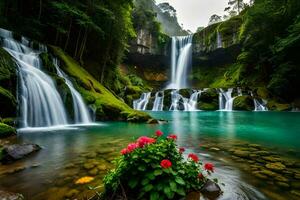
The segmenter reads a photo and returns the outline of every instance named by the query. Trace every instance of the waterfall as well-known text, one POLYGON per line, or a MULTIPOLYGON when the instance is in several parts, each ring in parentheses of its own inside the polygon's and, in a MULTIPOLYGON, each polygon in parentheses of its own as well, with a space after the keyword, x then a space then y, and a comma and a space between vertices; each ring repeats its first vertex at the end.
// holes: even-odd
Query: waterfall
POLYGON ((220 33, 218 31, 217 34, 217 48, 223 48, 222 39, 222 37, 220 33))
POLYGON ((171 62, 172 66, 171 67, 171 81, 167 88, 172 89, 178 89, 182 88, 187 87, 187 77, 188 67, 190 66, 192 59, 192 35, 188 35, 190 36, 172 37, 171 62))
MULTIPOLYGON (((3 47, 15 60, 18 67, 18 79, 19 77, 18 86, 18 99, 20 100, 20 104, 19 108, 21 117, 21 126, 25 128, 28 127, 47 127, 61 125, 68 125, 67 114, 63 102, 54 82, 49 75, 42 71, 42 63, 39 57, 39 53, 47 51, 47 47, 41 44, 37 47, 40 49, 36 51, 32 49, 32 45, 26 37, 22 37, 20 42, 13 39, 13 35, 12 32, 2 29, 0 29, 0 36, 3 47)), ((74 121, 83 123, 90 122, 89 115, 82 112, 83 104, 82 98, 74 88, 69 80, 65 78, 67 84, 72 92, 72 96, 76 99, 77 109, 77 117, 74 121)), ((61 75, 65 76, 60 69, 61 75)))
POLYGON ((233 102, 235 98, 233 97, 232 96, 233 88, 229 88, 226 92, 222 89, 220 89, 219 94, 219 110, 230 111, 234 110, 233 109, 233 102))
POLYGON ((253 98, 255 108, 254 111, 268 111, 268 108, 266 107, 267 101, 262 99, 262 103, 257 99, 255 98, 252 91, 250 92, 252 93, 250 93, 253 98))
POLYGON ((178 111, 179 109, 179 103, 181 98, 182 100, 182 96, 179 94, 179 90, 173 90, 171 93, 171 105, 169 109, 171 111, 178 111))
POLYGON ((143 93, 141 96, 141 98, 133 101, 133 108, 136 110, 146 110, 147 105, 149 101, 151 94, 151 92, 147 92, 149 93, 143 93))
POLYGON ((72 83, 68 78, 67 76, 59 67, 58 59, 54 58, 53 61, 53 63, 57 71, 58 76, 64 79, 66 84, 70 90, 72 98, 73 103, 74 115, 74 119, 75 123, 80 123, 87 124, 92 122, 88 109, 85 104, 83 100, 83 99, 79 93, 74 87, 72 83))
POLYGON ((152 111, 163 111, 163 105, 164 107, 163 103, 164 97, 164 93, 161 91, 157 92, 155 95, 155 99, 152 111))
POLYGON ((188 103, 188 107, 187 111, 195 111, 199 110, 197 108, 198 99, 201 95, 202 91, 200 90, 198 91, 194 91, 192 95, 191 95, 189 100, 188 103))

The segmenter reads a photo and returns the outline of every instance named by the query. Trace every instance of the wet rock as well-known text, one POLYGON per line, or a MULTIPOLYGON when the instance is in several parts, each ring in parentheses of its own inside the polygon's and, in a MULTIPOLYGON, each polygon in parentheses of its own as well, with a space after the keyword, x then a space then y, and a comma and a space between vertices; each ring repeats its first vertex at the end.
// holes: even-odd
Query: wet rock
POLYGON ((22 194, 17 193, 13 193, 0 190, 0 199, 3 200, 24 200, 24 198, 22 194))
POLYGON ((275 177, 274 175, 274 179, 280 182, 288 182, 289 180, 285 177, 278 174, 277 173, 275 177))
POLYGON ((98 168, 100 171, 104 171, 108 169, 107 168, 106 165, 99 165, 98 168))
POLYGON ((283 188, 289 188, 290 186, 290 185, 284 182, 276 182, 277 185, 283 188))
POLYGON ((90 153, 85 157, 90 158, 94 158, 98 155, 97 154, 96 152, 92 152, 90 153))
POLYGON ((252 111, 254 110, 254 102, 252 97, 250 96, 239 96, 235 98, 233 102, 233 109, 235 110, 252 111))
POLYGON ((239 150, 235 150, 233 153, 234 155, 242 158, 248 158, 250 154, 250 152, 249 151, 239 150))
POLYGON ((292 190, 291 193, 292 194, 296 196, 300 197, 300 191, 298 190, 292 190))
POLYGON ((261 145, 255 144, 249 144, 248 146, 253 148, 260 149, 262 148, 261 145))
POLYGON ((93 169, 88 172, 90 174, 88 175, 96 176, 98 174, 98 170, 99 169, 95 168, 93 169))
POLYGON ((300 173, 296 173, 294 176, 294 178, 299 180, 300 178, 300 173))
POLYGON ((156 119, 149 119, 147 122, 147 124, 159 124, 159 121, 156 119))
POLYGON ((73 189, 69 191, 65 194, 66 199, 67 198, 71 198, 75 196, 79 193, 79 191, 75 189, 73 189))
POLYGON ((260 172, 260 173, 266 175, 270 177, 273 177, 277 174, 269 170, 263 170, 261 171, 260 172))
POLYGON ((258 151, 255 153, 261 156, 264 156, 271 155, 271 153, 267 151, 258 151))
POLYGON ((293 188, 300 189, 300 182, 293 181, 291 184, 292 189, 293 188))
POLYGON ((213 147, 208 150, 215 151, 220 151, 220 149, 215 147, 213 147))
POLYGON ((277 163, 270 163, 266 164, 266 168, 267 168, 271 170, 277 171, 281 171, 285 169, 286 167, 286 166, 279 162, 275 162, 277 163))
POLYGON ((265 156, 261 158, 265 160, 267 161, 274 162, 282 162, 282 159, 278 157, 274 156, 265 156))
POLYGON ((92 163, 86 163, 83 165, 84 169, 88 170, 94 168, 95 165, 92 163))
POLYGON ((3 156, 1 161, 4 162, 10 162, 21 159, 33 153, 34 152, 38 151, 42 148, 41 147, 35 144, 12 144, 14 145, 10 145, 4 146, 4 147, 2 151, 3 156))
POLYGON ((267 179, 269 178, 265 175, 260 172, 262 171, 255 171, 251 173, 258 178, 263 179, 267 179))
POLYGON ((201 193, 206 197, 209 199, 215 199, 222 194, 222 192, 220 186, 214 182, 210 180, 208 180, 204 185, 201 190, 201 193))

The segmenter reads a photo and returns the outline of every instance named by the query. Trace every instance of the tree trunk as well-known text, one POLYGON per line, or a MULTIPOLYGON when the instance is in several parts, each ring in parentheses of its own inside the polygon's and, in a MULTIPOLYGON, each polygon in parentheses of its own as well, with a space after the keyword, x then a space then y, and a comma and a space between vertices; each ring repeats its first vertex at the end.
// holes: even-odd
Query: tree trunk
POLYGON ((82 64, 83 63, 82 58, 85 48, 87 39, 88 31, 88 26, 85 30, 84 36, 82 42, 81 47, 79 53, 79 60, 82 64))
POLYGON ((40 20, 42 12, 42 0, 40 0, 40 4, 39 11, 38 20, 40 20))
POLYGON ((112 39, 112 24, 110 24, 110 37, 106 51, 103 65, 101 74, 100 83, 103 84, 104 79, 104 75, 106 67, 107 61, 109 58, 109 52, 111 47, 112 39))
POLYGON ((72 25, 73 19, 71 18, 68 32, 67 37, 64 48, 64 51, 66 51, 67 47, 69 42, 70 36, 72 25))
POLYGON ((78 53, 77 54, 78 50, 79 42, 81 36, 81 32, 82 30, 80 27, 80 30, 78 34, 75 48, 74 54, 74 58, 76 58, 78 53))

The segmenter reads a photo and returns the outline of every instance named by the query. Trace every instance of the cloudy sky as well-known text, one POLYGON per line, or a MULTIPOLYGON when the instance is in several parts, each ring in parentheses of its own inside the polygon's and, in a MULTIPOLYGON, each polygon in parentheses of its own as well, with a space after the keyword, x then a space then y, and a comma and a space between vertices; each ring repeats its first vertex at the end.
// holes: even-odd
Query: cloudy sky
MULTIPOLYGON (((179 23, 179 24, 183 24, 184 28, 187 29, 192 30, 190 31, 195 32, 198 27, 203 26, 207 26, 209 19, 211 15, 216 14, 223 16, 224 12, 224 8, 227 7, 228 0, 156 0, 156 3, 168 2, 169 3, 177 10, 177 15, 179 23)), ((248 3, 248 0, 244 1, 248 3)))

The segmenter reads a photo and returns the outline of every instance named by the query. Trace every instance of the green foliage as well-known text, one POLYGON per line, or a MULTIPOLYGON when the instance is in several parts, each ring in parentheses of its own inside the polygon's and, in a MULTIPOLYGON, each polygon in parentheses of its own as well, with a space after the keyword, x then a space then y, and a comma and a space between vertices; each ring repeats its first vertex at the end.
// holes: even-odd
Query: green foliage
MULTIPOLYGON (((179 199, 185 196, 192 191, 199 191, 206 180, 206 177, 198 178, 199 173, 202 173, 202 164, 192 161, 191 159, 185 160, 177 148, 175 141, 172 139, 165 139, 161 137, 154 136, 155 142, 150 144, 146 144, 144 147, 138 147, 115 160, 116 168, 108 173, 104 178, 105 191, 103 195, 104 199, 110 199, 119 194, 124 194, 130 199, 149 199, 153 200, 174 199, 179 199), (167 158, 171 162, 171 166, 168 168, 163 168, 160 163, 167 158)), ((139 138, 136 143, 129 144, 128 149, 130 145, 138 145, 139 138)))
POLYGON ((8 125, 1 123, 0 124, 0 138, 2 138, 14 135, 16 134, 16 130, 12 127, 8 125))

